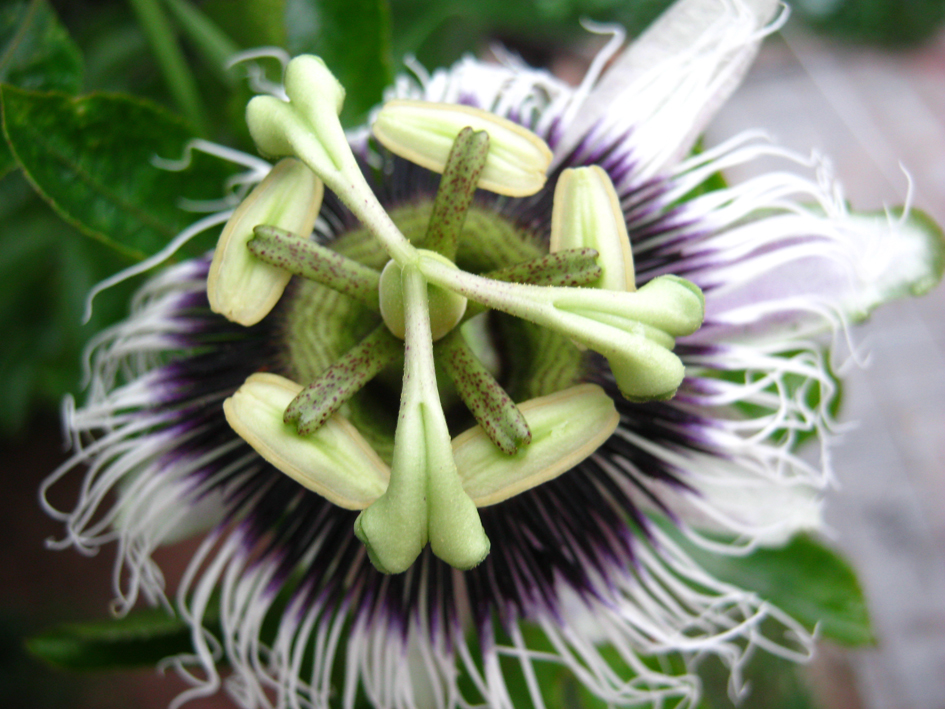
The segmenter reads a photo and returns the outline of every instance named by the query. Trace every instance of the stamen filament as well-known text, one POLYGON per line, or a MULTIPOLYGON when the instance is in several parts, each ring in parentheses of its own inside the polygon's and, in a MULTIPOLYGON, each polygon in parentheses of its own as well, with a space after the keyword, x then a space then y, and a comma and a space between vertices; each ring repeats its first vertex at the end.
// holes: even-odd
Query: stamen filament
MULTIPOLYGON (((555 253, 550 253, 534 259, 483 274, 483 277, 498 281, 545 286, 579 287, 588 285, 598 280, 603 272, 597 261, 598 253, 592 248, 564 249, 555 253)), ((482 304, 469 302, 464 321, 489 309, 482 304)))
POLYGON ((484 274, 484 277, 499 281, 529 284, 538 286, 579 287, 593 282, 601 276, 602 269, 598 262, 598 252, 591 248, 574 248, 547 254, 535 259, 484 274))
POLYGON ((294 274, 316 282, 357 300, 375 311, 379 311, 378 288, 381 276, 378 271, 346 257, 309 239, 271 225, 259 225, 254 228, 255 235, 247 244, 251 253, 262 261, 294 274))

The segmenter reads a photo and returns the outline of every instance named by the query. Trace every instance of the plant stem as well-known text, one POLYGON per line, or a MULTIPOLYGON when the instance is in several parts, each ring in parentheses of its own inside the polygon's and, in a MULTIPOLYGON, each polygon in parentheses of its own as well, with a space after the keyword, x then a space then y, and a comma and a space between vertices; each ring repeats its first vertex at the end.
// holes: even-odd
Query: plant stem
POLYGON ((164 0, 183 31, 189 38, 195 47, 203 56, 221 80, 230 86, 235 83, 235 76, 226 69, 229 61, 241 48, 234 42, 208 17, 198 8, 186 0, 164 0))
POLYGON ((169 21, 158 0, 129 0, 150 43, 168 88, 176 104, 197 130, 199 135, 208 136, 209 123, 205 109, 200 98, 195 79, 186 62, 169 21))

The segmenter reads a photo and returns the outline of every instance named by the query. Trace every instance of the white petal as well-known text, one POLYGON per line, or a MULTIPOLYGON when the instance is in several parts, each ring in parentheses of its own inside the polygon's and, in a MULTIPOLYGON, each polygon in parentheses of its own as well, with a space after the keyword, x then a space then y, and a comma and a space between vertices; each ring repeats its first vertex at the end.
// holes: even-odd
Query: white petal
POLYGON ((926 294, 940 282, 945 261, 945 239, 939 227, 924 213, 913 211, 907 219, 885 214, 851 214, 843 226, 859 236, 859 258, 856 263, 857 289, 845 294, 840 306, 855 319, 865 318, 874 309, 882 304, 898 298, 926 294))
POLYGON ((643 180, 657 174, 687 153, 716 111, 738 85, 753 59, 768 25, 780 5, 778 0, 680 0, 668 10, 617 60, 583 102, 556 148, 556 156, 559 160, 586 139, 596 144, 609 144, 627 133, 636 163, 634 174, 636 179, 643 180))
POLYGON ((705 264, 704 275, 689 274, 706 289, 706 315, 709 326, 693 337, 716 341, 764 343, 790 335, 795 339, 864 319, 878 306, 896 298, 925 294, 941 280, 945 250, 942 233, 933 222, 920 212, 912 212, 908 218, 884 214, 840 214, 830 217, 799 210, 795 213, 770 215, 712 238, 719 258, 705 264))

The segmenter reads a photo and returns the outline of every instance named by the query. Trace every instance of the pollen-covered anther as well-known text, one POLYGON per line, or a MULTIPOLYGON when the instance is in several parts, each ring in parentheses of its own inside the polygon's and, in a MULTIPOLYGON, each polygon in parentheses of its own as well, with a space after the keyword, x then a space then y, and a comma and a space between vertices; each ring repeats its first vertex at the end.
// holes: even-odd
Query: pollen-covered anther
POLYGON ((465 491, 479 508, 496 504, 555 478, 568 471, 594 453, 615 430, 619 422, 619 415, 611 398, 598 385, 586 384, 569 388, 550 395, 526 401, 518 405, 532 433, 530 444, 509 457, 497 449, 481 426, 472 427, 452 440, 453 454, 465 491))
POLYGON ((522 447, 531 443, 532 434, 523 415, 509 395, 486 368, 467 344, 461 330, 455 329, 437 343, 434 350, 437 361, 447 373, 458 393, 485 433, 497 448, 507 455, 514 455, 522 447))
POLYGON ((440 254, 451 260, 455 258, 461 231, 483 170, 487 164, 489 149, 489 134, 484 131, 475 131, 467 127, 460 131, 453 143, 444 168, 423 242, 425 248, 440 254))
POLYGON ((259 260, 248 251, 247 243, 253 236, 253 227, 262 223, 275 225, 286 230, 305 235, 311 232, 321 205, 324 189, 323 184, 306 165, 289 157, 279 162, 242 202, 225 225, 215 250, 207 281, 207 293, 211 309, 232 321, 245 326, 254 325, 264 318, 280 298, 291 276, 291 272, 259 260))
POLYGON ((403 342, 395 337, 384 325, 379 325, 372 333, 324 370, 317 379, 300 392, 285 409, 284 422, 296 424, 299 433, 303 435, 313 434, 325 423, 355 394, 359 391, 385 367, 403 354, 403 342))
POLYGON ((254 230, 255 235, 247 244, 249 251, 260 260, 298 276, 317 282, 354 299, 375 310, 379 309, 378 298, 379 272, 344 256, 307 238, 270 225, 258 225, 254 230))
POLYGON ((591 248, 597 251, 603 274, 595 286, 604 290, 631 291, 636 289, 633 258, 625 219, 616 191, 608 174, 599 165, 563 170, 555 187, 550 242, 550 251, 554 253, 567 249, 591 248))
POLYGON ((486 131, 489 136, 489 149, 485 167, 479 179, 478 186, 483 189, 508 196, 521 197, 537 193, 543 186, 553 153, 542 139, 522 126, 483 110, 467 106, 410 100, 393 100, 384 104, 372 127, 374 135, 391 152, 435 172, 443 173, 455 139, 464 128, 469 127, 476 131, 486 131))
POLYGON ((390 470, 352 424, 338 414, 331 417, 311 436, 300 436, 293 425, 282 422, 286 406, 303 390, 301 386, 284 377, 267 373, 257 373, 250 376, 234 394, 224 401, 223 408, 226 419, 231 428, 266 460, 289 477, 338 506, 347 509, 364 509, 385 492, 390 475, 390 470))

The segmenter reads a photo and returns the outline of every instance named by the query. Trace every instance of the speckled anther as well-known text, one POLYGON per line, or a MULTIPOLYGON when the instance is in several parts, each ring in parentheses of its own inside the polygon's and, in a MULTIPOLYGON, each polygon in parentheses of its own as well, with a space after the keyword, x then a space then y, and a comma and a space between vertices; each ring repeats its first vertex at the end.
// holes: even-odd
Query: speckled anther
POLYGON ((367 337, 337 360, 295 397, 285 410, 284 419, 285 423, 295 423, 300 435, 310 435, 316 431, 358 391, 388 365, 396 361, 403 351, 403 343, 392 335, 386 327, 380 325, 367 337))

